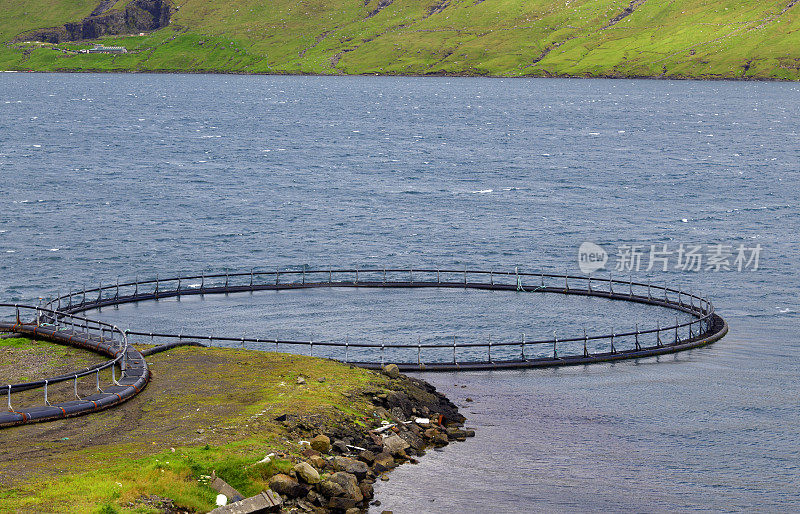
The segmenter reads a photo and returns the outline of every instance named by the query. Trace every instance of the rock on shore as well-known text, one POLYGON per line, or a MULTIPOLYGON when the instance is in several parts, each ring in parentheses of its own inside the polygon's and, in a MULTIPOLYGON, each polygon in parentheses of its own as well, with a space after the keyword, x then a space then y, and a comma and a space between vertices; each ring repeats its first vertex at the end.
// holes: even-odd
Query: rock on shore
MULTIPOLYGON (((366 392, 374 405, 374 427, 342 426, 323 434, 315 433, 310 439, 310 447, 304 450, 301 457, 294 457, 295 465, 289 473, 275 475, 269 481, 270 488, 283 499, 283 512, 330 512, 352 514, 366 511, 374 495, 373 486, 377 479, 387 479, 386 472, 406 462, 416 462, 416 458, 424 455, 427 448, 444 446, 452 441, 463 440, 475 433, 461 428, 465 419, 458 411, 456 406, 426 382, 399 374, 396 368, 389 367, 382 372, 391 379, 388 390, 366 392)), ((290 425, 294 422, 287 418, 286 423, 290 425)))

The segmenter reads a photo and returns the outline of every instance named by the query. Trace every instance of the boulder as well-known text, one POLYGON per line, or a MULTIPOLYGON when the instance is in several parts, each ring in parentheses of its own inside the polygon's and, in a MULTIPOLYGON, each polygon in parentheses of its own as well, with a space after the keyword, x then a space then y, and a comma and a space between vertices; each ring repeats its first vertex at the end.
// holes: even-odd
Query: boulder
POLYGON ((326 497, 341 497, 345 495, 345 489, 337 483, 331 480, 324 480, 318 484, 317 488, 320 493, 321 494, 326 497))
POLYGON ((434 446, 439 447, 445 446, 450 442, 447 436, 444 432, 437 431, 434 437, 432 443, 433 441, 434 446))
POLYGON ((364 450, 359 453, 358 458, 360 460, 368 465, 372 465, 375 459, 375 455, 372 451, 368 450, 364 450))
POLYGON ((337 456, 334 460, 336 469, 356 476, 358 480, 363 480, 369 470, 369 468, 366 463, 345 457, 337 456))
POLYGON ((376 455, 374 459, 374 467, 376 472, 380 474, 392 469, 396 466, 394 459, 390 453, 386 452, 383 452, 376 455))
POLYGON ((339 453, 347 453, 348 449, 347 447, 347 443, 341 440, 337 440, 332 443, 331 447, 336 451, 339 453))
POLYGON ((320 482, 320 476, 316 469, 306 462, 300 462, 294 466, 294 470, 298 477, 306 483, 311 484, 315 484, 320 482))
POLYGON ((396 379, 400 377, 400 372, 398 366, 394 364, 388 364, 382 368, 382 373, 391 378, 396 379))
POLYGON ((301 497, 306 495, 308 490, 296 480, 288 475, 282 474, 272 476, 269 482, 269 486, 273 491, 291 498, 301 497))
POLYGON ((403 452, 410 447, 409 443, 396 434, 393 434, 383 439, 384 449, 395 456, 403 452))
POLYGON ((362 482, 358 485, 365 500, 371 500, 374 496, 374 488, 372 483, 366 482, 362 482))
POLYGON ((323 457, 316 455, 318 456, 311 456, 309 459, 313 466, 320 470, 324 469, 327 463, 324 458, 321 458, 323 457))
POLYGON ((311 447, 312 449, 324 454, 329 452, 331 447, 331 443, 329 438, 322 434, 315 436, 311 441, 311 447))
POLYGON ((401 431, 398 435, 413 448, 416 450, 421 450, 425 448, 425 443, 422 438, 410 431, 401 431))
POLYGON ((363 497, 357 480, 355 476, 349 473, 340 471, 332 474, 329 479, 330 481, 339 485, 344 491, 346 497, 351 498, 358 502, 362 501, 363 497))
POLYGON ((467 435, 465 431, 458 428, 448 427, 446 431, 448 438, 452 440, 464 441, 466 439, 467 435))
POLYGON ((358 502, 351 498, 343 497, 333 497, 329 499, 328 508, 335 511, 347 511, 350 509, 355 508, 355 506, 358 502))

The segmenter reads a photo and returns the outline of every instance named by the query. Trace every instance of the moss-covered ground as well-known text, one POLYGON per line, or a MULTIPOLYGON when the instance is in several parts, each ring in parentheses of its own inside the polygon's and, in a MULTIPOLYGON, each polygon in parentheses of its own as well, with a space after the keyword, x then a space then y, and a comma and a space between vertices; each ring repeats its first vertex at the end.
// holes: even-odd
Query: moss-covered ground
MULTIPOLYGON (((800 6, 795 0, 631 0, 366 0, 230 0, 183 0, 168 27, 143 36, 109 37, 102 43, 127 47, 128 55, 85 55, 73 51, 91 44, 0 44, 0 69, 48 71, 164 71, 257 73, 370 74, 438 74, 510 76, 585 76, 692 78, 776 79, 798 80, 800 71, 800 6)), ((0 0, 0 41, 9 41, 26 31, 76 21, 89 14, 97 2, 81 0, 0 0)))
MULTIPOLYGON (((324 432, 337 425, 379 424, 369 416, 373 409, 365 393, 376 393, 389 382, 383 375, 318 358, 229 349, 189 347, 149 356, 153 380, 144 392, 119 407, 82 417, 0 430, 0 512, 156 512, 158 508, 144 498, 171 498, 177 506, 198 511, 211 510, 217 493, 205 484, 212 471, 248 496, 267 488, 268 477, 290 465, 286 460, 274 459, 268 464, 257 464, 270 452, 292 455, 300 452, 298 422, 310 432, 324 432), (287 414, 291 423, 275 420, 287 414), (304 385, 297 382, 300 375, 306 379, 304 385)), ((73 350, 14 340, 1 348, 15 348, 15 353, 3 355, 1 371, 16 366, 33 354, 73 350)))

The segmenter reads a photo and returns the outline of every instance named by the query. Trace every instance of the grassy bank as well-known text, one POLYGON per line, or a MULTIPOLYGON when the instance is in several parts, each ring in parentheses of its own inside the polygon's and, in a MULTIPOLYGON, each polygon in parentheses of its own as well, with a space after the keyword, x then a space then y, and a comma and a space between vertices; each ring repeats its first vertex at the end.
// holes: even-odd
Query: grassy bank
MULTIPOLYGON (((556 2, 549 0, 368 0, 235 1, 184 0, 166 28, 141 36, 107 38, 103 44, 126 46, 128 55, 88 55, 75 52, 85 45, 7 44, 0 46, 0 69, 51 71, 196 71, 249 73, 378 74, 432 74, 514 76, 586 76, 797 80, 800 76, 800 6, 793 0, 716 0, 657 2, 653 0, 576 0, 556 2)), ((89 14, 98 2, 84 1, 0 0, 0 40, 9 41, 24 31, 76 21, 89 14)))
MULTIPOLYGON (((319 433, 335 434, 345 427, 373 427, 379 424, 373 399, 397 387, 397 381, 383 375, 323 359, 229 349, 181 348, 148 357, 153 377, 146 391, 119 407, 83 417, 0 430, 0 512, 159 512, 165 497, 181 508, 202 512, 212 509, 217 492, 207 485, 212 471, 248 497, 266 489, 272 474, 289 471, 302 450, 299 441, 319 433), (279 454, 268 463, 258 463, 269 453, 279 454)), ((47 355, 56 348, 16 340, 2 343, 16 350, 3 358, 2 373, 39 354, 47 355)))

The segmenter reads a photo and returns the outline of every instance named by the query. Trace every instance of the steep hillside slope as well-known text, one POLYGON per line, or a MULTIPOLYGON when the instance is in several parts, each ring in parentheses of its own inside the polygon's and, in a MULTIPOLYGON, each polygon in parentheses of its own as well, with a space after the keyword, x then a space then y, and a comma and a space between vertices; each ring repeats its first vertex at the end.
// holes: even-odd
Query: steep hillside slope
MULTIPOLYGON (((0 69, 65 70, 203 71, 251 73, 384 74, 449 74, 513 76, 629 76, 722 78, 768 78, 797 80, 800 76, 800 5, 794 0, 370 0, 177 0, 168 26, 141 36, 112 37, 102 42, 108 45, 124 45, 130 52, 123 55, 88 55, 75 52, 86 45, 65 42, 57 46, 36 43, 6 43, 0 51, 0 69)), ((80 21, 98 7, 97 1, 0 0, 0 37, 8 42, 28 31, 80 21)), ((123 9, 130 1, 115 2, 112 9, 123 9)))

